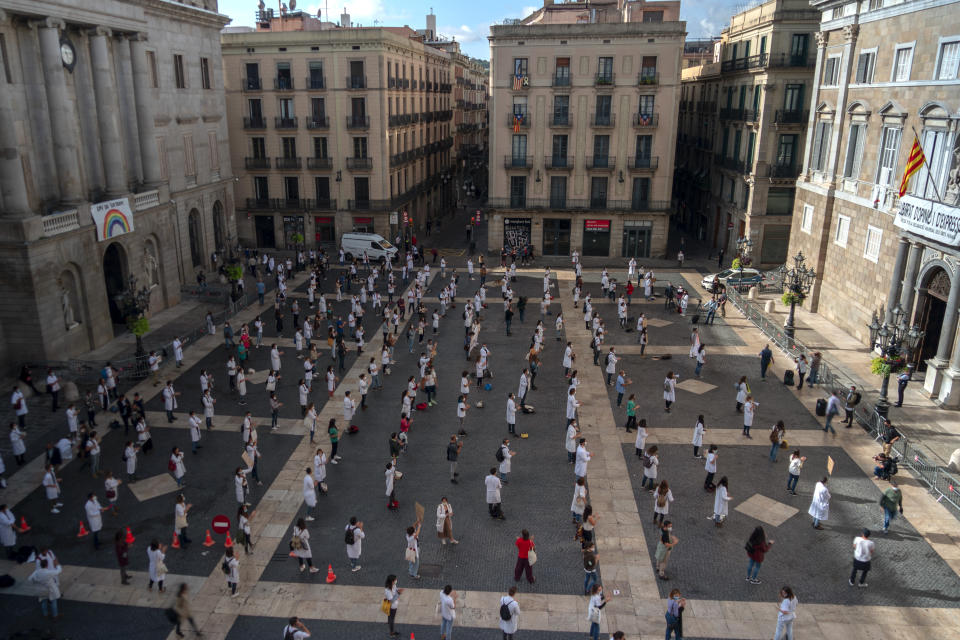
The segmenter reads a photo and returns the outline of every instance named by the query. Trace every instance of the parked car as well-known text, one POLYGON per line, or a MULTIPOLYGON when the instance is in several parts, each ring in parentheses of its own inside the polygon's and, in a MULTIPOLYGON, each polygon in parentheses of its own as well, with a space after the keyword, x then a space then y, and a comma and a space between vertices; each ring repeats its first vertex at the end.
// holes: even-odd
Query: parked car
POLYGON ((713 286, 717 283, 736 286, 743 285, 747 286, 758 285, 764 281, 764 277, 757 269, 744 267, 743 269, 727 269, 721 272, 704 276, 701 283, 704 289, 708 291, 713 291, 713 286))
POLYGON ((355 257, 361 260, 365 251, 371 261, 395 260, 399 250, 380 235, 373 233, 350 232, 342 235, 340 245, 345 254, 345 258, 350 262, 355 257))

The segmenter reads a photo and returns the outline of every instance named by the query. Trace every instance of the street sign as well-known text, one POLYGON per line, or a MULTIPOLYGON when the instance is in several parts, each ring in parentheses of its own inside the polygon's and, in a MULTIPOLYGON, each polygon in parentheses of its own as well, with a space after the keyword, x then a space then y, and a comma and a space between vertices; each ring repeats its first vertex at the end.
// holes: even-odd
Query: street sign
POLYGON ((225 515, 217 515, 212 519, 211 527, 217 534, 226 534, 230 529, 230 519, 225 515))
POLYGON ((407 225, 409 220, 408 216, 408 212, 405 210, 402 215, 403 225, 407 225))
POLYGON ((732 230, 734 227, 734 226, 732 222, 728 222, 727 228, 728 230, 732 230))
POLYGON ((391 213, 390 211, 390 216, 389 220, 391 225, 395 225, 398 224, 398 214, 396 211, 392 211, 391 213))

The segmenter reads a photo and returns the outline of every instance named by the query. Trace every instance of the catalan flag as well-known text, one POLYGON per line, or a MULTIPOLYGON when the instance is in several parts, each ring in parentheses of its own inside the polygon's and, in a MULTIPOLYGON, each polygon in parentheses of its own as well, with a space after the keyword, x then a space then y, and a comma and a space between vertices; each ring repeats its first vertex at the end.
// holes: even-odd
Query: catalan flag
POLYGON ((916 134, 914 142, 910 150, 909 156, 899 188, 899 196, 903 197, 907 190, 910 178, 922 167, 925 162, 925 155, 916 134))
POLYGON ((513 133, 519 133, 523 120, 523 113, 514 113, 513 124, 513 133))
POLYGON ((523 76, 519 75, 514 75, 513 80, 513 90, 521 90, 523 87, 523 76))

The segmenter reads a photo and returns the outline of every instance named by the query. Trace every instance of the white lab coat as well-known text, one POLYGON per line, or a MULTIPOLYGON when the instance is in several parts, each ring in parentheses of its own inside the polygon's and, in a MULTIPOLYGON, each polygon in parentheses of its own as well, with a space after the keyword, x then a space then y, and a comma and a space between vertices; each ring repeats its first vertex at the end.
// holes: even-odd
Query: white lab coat
POLYGON ((129 446, 124 449, 124 454, 126 466, 126 472, 130 475, 135 474, 137 465, 136 454, 136 450, 133 446, 129 446))
POLYGON ((300 549, 292 551, 294 556, 303 559, 312 558, 312 553, 309 542, 310 536, 308 529, 300 529, 295 526, 292 533, 292 538, 300 538, 300 549))
POLYGON ((281 363, 279 350, 275 348, 271 350, 270 358, 271 360, 271 369, 276 371, 280 371, 281 367, 281 363))
POLYGON ((587 468, 591 455, 585 448, 583 445, 578 445, 576 451, 575 474, 578 477, 585 477, 587 474, 587 468))
POLYGON ((823 521, 827 520, 829 516, 829 503, 831 495, 826 485, 821 482, 817 482, 812 499, 811 504, 808 510, 808 514, 817 519, 823 521))
POLYGON ((663 399, 666 401, 675 402, 675 394, 676 378, 665 378, 664 385, 663 399))
POLYGON ((511 596, 502 596, 500 603, 501 606, 506 604, 511 614, 510 620, 506 621, 500 618, 498 608, 498 618, 501 631, 505 634, 513 634, 517 632, 519 621, 519 616, 520 612, 519 605, 511 596))
POLYGON ((575 427, 571 423, 567 428, 565 440, 565 449, 570 453, 575 453, 577 449, 577 432, 575 427))
POLYGON ((16 532, 14 528, 16 521, 14 514, 8 509, 0 512, 0 545, 7 547, 13 547, 16 543, 16 532))
POLYGON ((486 476, 484 481, 486 488, 486 502, 489 504, 496 504, 501 502, 501 498, 500 491, 502 487, 502 484, 499 478, 495 475, 491 474, 486 476))
POLYGON ((705 430, 702 423, 698 422, 694 430, 692 442, 692 445, 699 447, 702 446, 703 435, 705 430))
MULTIPOLYGON (((359 559, 362 551, 362 541, 365 537, 365 533, 360 528, 354 528, 354 543, 351 545, 346 545, 346 550, 348 558, 359 559)), ((345 528, 345 531, 353 526, 348 524, 345 528)))
POLYGON ((166 386, 163 390, 164 406, 166 411, 171 411, 177 408, 177 404, 174 387, 170 386, 166 386))
POLYGON ((396 469, 392 466, 388 469, 386 469, 384 474, 385 478, 385 495, 389 497, 394 489, 394 485, 396 477, 396 469))
POLYGON ((157 572, 158 566, 165 560, 165 555, 159 548, 155 550, 148 547, 147 552, 149 565, 148 570, 149 576, 151 581, 156 582, 164 579, 165 573, 162 574, 157 572))
POLYGON ((715 491, 714 514, 724 517, 728 516, 728 504, 729 500, 726 487, 718 485, 715 491))
POLYGON ((317 503, 317 498, 315 481, 312 475, 308 474, 305 474, 303 480, 303 485, 302 489, 303 493, 304 501, 308 507, 314 507, 317 503))
POLYGON ((499 472, 505 474, 510 473, 511 469, 511 461, 512 453, 509 449, 508 445, 502 444, 501 446, 501 450, 503 454, 503 461, 499 463, 499 472))
POLYGON ((102 528, 102 520, 101 507, 96 497, 95 497, 85 502, 85 510, 91 532, 99 532, 102 528))
POLYGON ((569 368, 573 366, 572 361, 572 352, 573 354, 572 348, 568 346, 565 350, 563 358, 563 363, 562 363, 565 368, 569 368))
POLYGON ((506 406, 506 422, 509 424, 515 424, 516 420, 516 404, 513 398, 508 398, 506 406))

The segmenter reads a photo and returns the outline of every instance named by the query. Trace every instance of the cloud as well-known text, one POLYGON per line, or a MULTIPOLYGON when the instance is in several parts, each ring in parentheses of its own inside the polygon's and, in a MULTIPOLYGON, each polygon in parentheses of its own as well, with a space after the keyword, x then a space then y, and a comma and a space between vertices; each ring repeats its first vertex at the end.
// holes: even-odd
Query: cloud
POLYGON ((465 24, 458 26, 442 26, 438 27, 438 33, 444 37, 453 38, 462 43, 485 41, 488 33, 488 25, 475 25, 474 27, 465 24))
POLYGON ((746 9, 754 0, 721 0, 717 2, 713 0, 685 0, 681 7, 681 19, 686 21, 690 38, 697 38, 713 36, 719 36, 721 30, 729 24, 731 16, 746 9))

